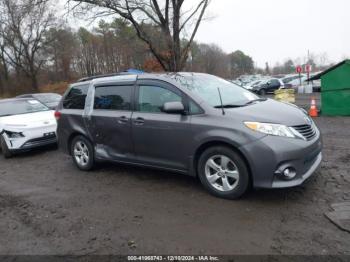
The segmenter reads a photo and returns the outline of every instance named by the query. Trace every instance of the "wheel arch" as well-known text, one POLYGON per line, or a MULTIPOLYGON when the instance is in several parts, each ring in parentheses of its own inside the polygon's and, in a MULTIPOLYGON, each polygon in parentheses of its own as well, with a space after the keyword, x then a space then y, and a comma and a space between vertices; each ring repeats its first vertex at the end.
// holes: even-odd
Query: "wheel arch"
POLYGON ((77 131, 73 131, 75 132, 72 132, 68 138, 67 143, 67 147, 69 155, 71 155, 71 148, 73 139, 78 136, 82 136, 86 139, 92 144, 91 140, 87 135, 82 132, 77 131))
POLYGON ((246 165, 248 170, 250 181, 251 186, 253 183, 253 179, 251 167, 249 163, 248 159, 240 149, 235 145, 226 141, 218 140, 214 140, 212 141, 208 141, 200 145, 196 150, 193 159, 193 172, 194 176, 198 177, 198 164, 200 156, 209 148, 214 147, 221 146, 226 147, 232 150, 236 153, 242 158, 246 165))

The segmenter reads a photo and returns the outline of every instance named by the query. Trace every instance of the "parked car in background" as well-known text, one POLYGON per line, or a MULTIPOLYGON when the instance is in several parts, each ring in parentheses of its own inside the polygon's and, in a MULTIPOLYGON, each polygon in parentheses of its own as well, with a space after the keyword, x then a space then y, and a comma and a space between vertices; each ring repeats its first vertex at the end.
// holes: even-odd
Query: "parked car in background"
POLYGON ((252 82, 247 84, 248 85, 243 86, 244 88, 248 90, 252 90, 254 87, 259 85, 265 81, 266 80, 262 80, 263 79, 259 80, 256 80, 252 82))
POLYGON ((285 77, 287 75, 281 74, 276 75, 270 76, 273 78, 281 79, 285 77))
POLYGON ((29 98, 16 98, 10 99, 0 100, 0 147, 5 158, 9 158, 15 153, 50 144, 54 144, 57 143, 56 132, 57 123, 54 117, 54 111, 51 110, 46 106, 37 100, 29 98))
POLYGON ((252 88, 251 91, 263 96, 270 93, 274 93, 274 91, 284 88, 285 86, 281 79, 275 78, 270 78, 272 79, 268 79, 257 85, 252 88))
POLYGON ((313 92, 322 92, 321 85, 321 80, 315 80, 311 81, 312 89, 313 87, 313 92))
POLYGON ((33 94, 25 94, 17 96, 17 98, 31 98, 35 99, 39 101, 45 105, 49 108, 53 110, 55 110, 62 97, 61 95, 54 93, 37 93, 33 94))
POLYGON ((307 76, 305 75, 301 75, 299 78, 299 75, 289 75, 282 79, 282 80, 284 84, 285 85, 289 87, 294 88, 301 85, 307 80, 307 76))
MULTIPOLYGON (((310 81, 310 83, 312 86, 313 92, 322 92, 321 87, 321 79, 316 79, 318 80, 314 80, 310 81)), ((311 79, 316 75, 320 74, 322 72, 315 72, 310 75, 310 79, 311 79)))
POLYGON ((236 85, 243 87, 244 87, 244 84, 239 80, 228 80, 231 82, 236 85))
POLYGON ((309 118, 306 112, 295 106, 269 99, 264 99, 228 81, 211 75, 196 73, 177 73, 160 75, 150 74, 92 78, 71 85, 64 96, 55 113, 58 124, 57 130, 60 148, 72 156, 73 161, 80 170, 87 171, 93 168, 96 161, 108 161, 162 169, 191 175, 199 178, 204 187, 215 196, 232 199, 236 199, 246 192, 250 186, 261 188, 282 188, 300 185, 311 176, 320 164, 322 159, 322 145, 320 133, 313 120, 309 118))

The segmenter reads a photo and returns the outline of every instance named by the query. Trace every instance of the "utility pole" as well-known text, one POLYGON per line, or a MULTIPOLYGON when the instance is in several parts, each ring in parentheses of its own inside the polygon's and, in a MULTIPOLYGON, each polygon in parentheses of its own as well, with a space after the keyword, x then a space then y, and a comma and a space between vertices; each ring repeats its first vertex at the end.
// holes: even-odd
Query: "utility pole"
POLYGON ((307 74, 308 84, 311 82, 309 80, 310 76, 310 70, 308 70, 309 68, 310 56, 310 52, 308 48, 307 61, 307 65, 306 66, 307 70, 307 74))

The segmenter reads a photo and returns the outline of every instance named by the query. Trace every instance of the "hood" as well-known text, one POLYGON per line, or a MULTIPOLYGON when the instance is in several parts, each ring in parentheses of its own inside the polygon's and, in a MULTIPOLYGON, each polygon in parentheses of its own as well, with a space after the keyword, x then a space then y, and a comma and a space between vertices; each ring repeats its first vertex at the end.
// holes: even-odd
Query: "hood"
POLYGON ((239 113, 239 117, 244 121, 251 121, 268 123, 281 124, 291 126, 310 124, 310 121, 307 115, 298 107, 294 105, 280 102, 270 99, 262 102, 258 102, 254 104, 244 107, 232 109, 227 110, 228 115, 236 118, 239 113))
POLYGON ((55 123, 54 111, 50 110, 49 111, 45 111, 33 113, 16 115, 3 117, 0 117, 0 129, 6 129, 4 128, 15 129, 28 128, 41 126, 44 125, 50 125, 54 123, 55 123))

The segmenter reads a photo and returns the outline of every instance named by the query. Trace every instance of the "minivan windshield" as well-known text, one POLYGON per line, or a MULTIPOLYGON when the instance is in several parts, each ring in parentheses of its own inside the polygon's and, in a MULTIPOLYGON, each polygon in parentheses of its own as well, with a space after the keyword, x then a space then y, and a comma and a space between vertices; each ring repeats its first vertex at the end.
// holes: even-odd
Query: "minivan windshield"
POLYGON ((233 83, 212 75, 196 73, 179 73, 173 75, 172 78, 191 91, 199 96, 213 107, 218 108, 222 106, 227 107, 238 107, 245 106, 250 104, 254 101, 260 100, 258 96, 233 83), (220 97, 219 90, 220 90, 222 100, 222 104, 220 97))
POLYGON ((0 117, 16 115, 34 113, 36 112, 47 111, 50 109, 38 101, 33 99, 29 99, 27 100, 18 100, 0 101, 0 117))

